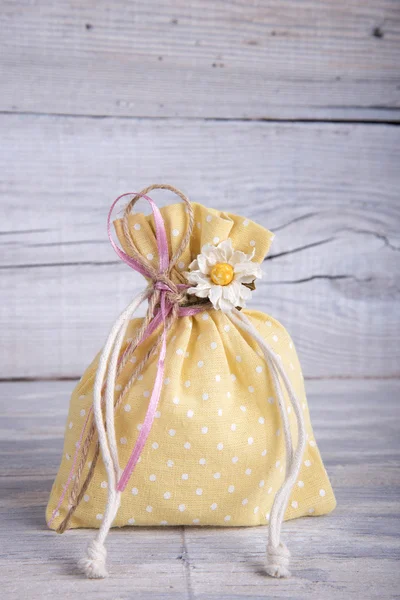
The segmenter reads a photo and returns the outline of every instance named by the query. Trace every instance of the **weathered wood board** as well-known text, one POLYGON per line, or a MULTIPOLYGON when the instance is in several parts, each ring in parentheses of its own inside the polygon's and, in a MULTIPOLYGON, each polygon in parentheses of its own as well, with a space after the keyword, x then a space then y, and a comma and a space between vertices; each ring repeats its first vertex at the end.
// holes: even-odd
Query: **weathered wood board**
POLYGON ((193 200, 253 218, 276 233, 269 259, 263 264, 266 275, 253 297, 252 306, 275 316, 287 326, 298 347, 306 377, 385 377, 399 375, 400 307, 399 303, 400 251, 400 128, 384 125, 297 124, 206 122, 171 120, 98 119, 3 115, 0 119, 4 150, 0 155, 0 199, 3 210, 0 240, 0 287, 1 291, 0 320, 2 335, 0 371, 1 378, 39 378, 78 377, 101 346, 117 314, 144 282, 117 259, 107 240, 105 223, 108 207, 117 194, 160 180, 182 188, 193 200))
POLYGON ((60 537, 45 528, 44 511, 51 485, 58 467, 69 397, 74 382, 40 382, 0 384, 0 586, 2 600, 19 600, 27 596, 31 600, 74 599, 81 595, 88 599, 117 600, 215 600, 294 598, 298 600, 350 600, 369 599, 390 600, 397 597, 400 581, 398 566, 400 555, 398 541, 399 534, 400 480, 398 465, 400 456, 399 405, 400 381, 308 381, 309 403, 315 434, 338 500, 337 510, 325 517, 307 518, 288 522, 283 525, 283 535, 292 552, 292 579, 273 580, 265 576, 263 569, 267 528, 169 528, 112 530, 107 542, 111 577, 102 581, 87 581, 77 572, 76 563, 94 532, 87 530, 74 530, 60 537))
POLYGON ((74 2, 3 0, 0 7, 2 91, 0 95, 0 111, 64 114, 238 119, 324 119, 398 121, 400 105, 400 8, 397 0, 309 0, 303 3, 296 0, 240 0, 233 2, 213 0, 127 2, 123 0, 74 2))

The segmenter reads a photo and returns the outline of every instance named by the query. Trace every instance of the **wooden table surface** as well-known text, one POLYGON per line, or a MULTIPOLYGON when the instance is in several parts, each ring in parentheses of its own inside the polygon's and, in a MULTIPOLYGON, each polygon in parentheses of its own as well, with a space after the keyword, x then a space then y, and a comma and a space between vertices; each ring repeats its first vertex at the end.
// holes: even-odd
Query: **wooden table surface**
POLYGON ((69 398, 74 382, 64 381, 1 383, 0 405, 1 409, 0 534, 0 589, 2 599, 46 600, 52 598, 77 598, 79 594, 86 599, 221 600, 279 598, 331 600, 377 598, 381 600, 399 598, 399 454, 400 446, 398 405, 400 382, 395 380, 309 380, 307 384, 310 409, 316 436, 338 499, 337 509, 329 516, 295 520, 284 524, 283 536, 292 552, 292 579, 275 581, 263 573, 267 528, 127 528, 111 532, 107 543, 109 555, 110 579, 88 581, 77 571, 76 564, 93 532, 89 530, 75 530, 59 536, 45 527, 44 514, 50 488, 58 467, 69 398))

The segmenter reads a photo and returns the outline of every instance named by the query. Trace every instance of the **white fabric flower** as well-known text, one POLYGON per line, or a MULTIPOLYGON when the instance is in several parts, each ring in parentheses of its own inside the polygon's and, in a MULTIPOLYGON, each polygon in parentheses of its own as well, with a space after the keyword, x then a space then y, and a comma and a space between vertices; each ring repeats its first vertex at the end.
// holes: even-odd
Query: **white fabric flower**
POLYGON ((249 254, 233 249, 231 239, 229 238, 216 245, 207 244, 202 247, 201 253, 189 266, 190 271, 184 273, 192 287, 188 288, 187 293, 196 295, 201 298, 209 298, 215 309, 220 309, 225 312, 231 310, 235 307, 246 307, 246 302, 251 296, 251 289, 243 284, 250 284, 256 279, 262 277, 262 271, 259 264, 252 261, 255 251, 249 254))

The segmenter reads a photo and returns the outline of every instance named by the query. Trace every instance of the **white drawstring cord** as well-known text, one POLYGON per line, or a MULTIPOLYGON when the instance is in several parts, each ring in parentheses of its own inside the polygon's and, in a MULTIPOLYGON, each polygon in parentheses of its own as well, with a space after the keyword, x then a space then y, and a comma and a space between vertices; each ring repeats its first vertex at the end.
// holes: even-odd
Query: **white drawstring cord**
POLYGON ((149 295, 149 289, 139 293, 121 314, 115 323, 109 335, 100 357, 97 369, 94 386, 93 410, 101 452, 108 479, 108 499, 101 526, 95 538, 89 543, 86 556, 79 561, 79 568, 85 573, 88 578, 102 578, 107 577, 105 540, 119 508, 121 493, 117 491, 117 482, 120 475, 120 471, 114 424, 114 403, 115 383, 118 360, 121 348, 130 319, 136 310, 149 295), (106 375, 105 403, 106 411, 106 428, 104 424, 101 399, 103 384, 106 375))
POLYGON ((289 577, 290 573, 288 569, 290 553, 286 546, 280 539, 281 529, 287 504, 293 487, 297 479, 300 470, 306 442, 306 433, 303 413, 290 381, 277 355, 258 332, 248 317, 234 308, 228 315, 234 323, 248 333, 256 340, 263 352, 266 361, 270 369, 274 387, 277 398, 285 436, 286 454, 286 468, 285 479, 280 489, 276 494, 270 515, 268 536, 266 572, 273 577, 289 577), (297 420, 298 436, 297 449, 293 452, 291 432, 279 376, 280 376, 285 386, 297 420))

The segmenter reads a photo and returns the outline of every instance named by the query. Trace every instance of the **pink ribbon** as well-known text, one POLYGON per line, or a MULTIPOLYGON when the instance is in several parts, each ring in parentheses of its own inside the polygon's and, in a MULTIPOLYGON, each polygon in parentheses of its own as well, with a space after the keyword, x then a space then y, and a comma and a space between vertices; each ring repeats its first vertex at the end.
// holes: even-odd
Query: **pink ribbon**
MULTIPOLYGON (((117 486, 117 491, 123 492, 138 461, 152 427, 160 398, 164 374, 167 342, 166 318, 174 305, 168 300, 167 292, 171 291, 163 281, 156 281, 153 286, 160 291, 160 309, 155 315, 149 325, 143 338, 144 340, 161 322, 163 325, 162 342, 158 361, 156 378, 144 421, 137 440, 117 486)), ((126 193, 118 197, 111 206, 108 216, 107 225, 108 235, 112 246, 117 254, 127 265, 150 279, 151 275, 146 268, 118 247, 113 240, 111 229, 111 214, 118 201, 123 197, 132 195, 141 196, 149 202, 154 217, 156 233, 156 237, 159 259, 159 272, 162 276, 169 268, 169 254, 167 236, 164 221, 160 211, 151 198, 144 194, 126 193)), ((179 307, 178 316, 190 316, 202 311, 203 307, 179 307)), ((178 284, 178 287, 189 287, 183 284, 178 284)))

